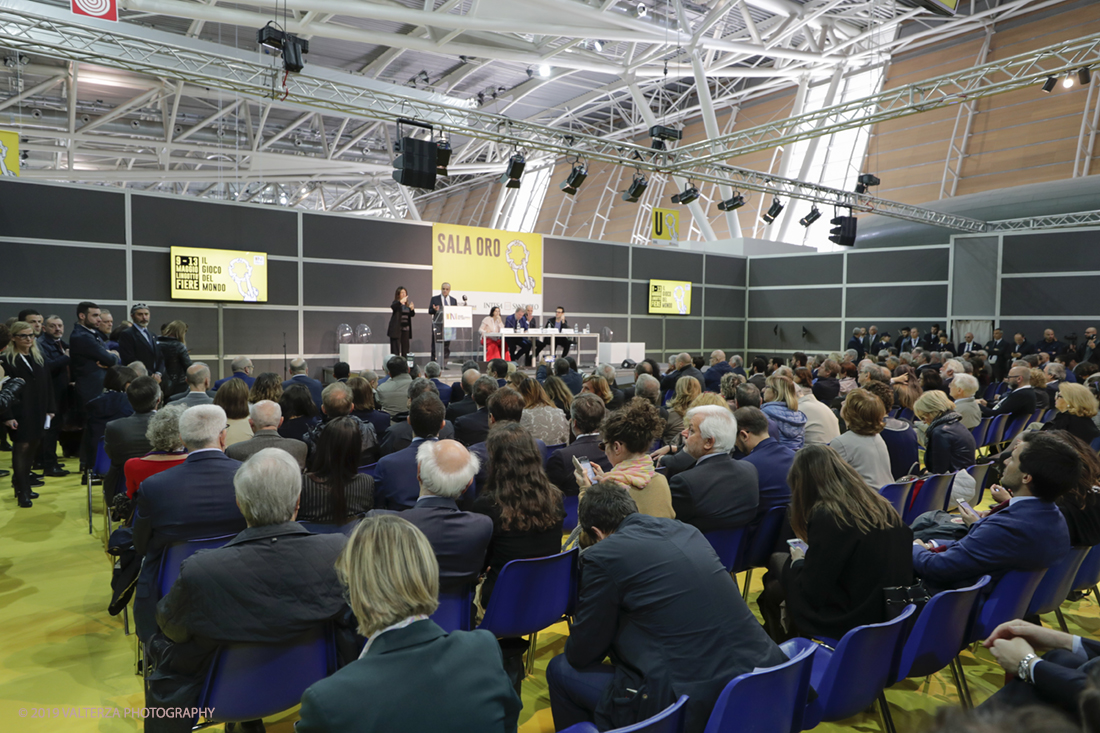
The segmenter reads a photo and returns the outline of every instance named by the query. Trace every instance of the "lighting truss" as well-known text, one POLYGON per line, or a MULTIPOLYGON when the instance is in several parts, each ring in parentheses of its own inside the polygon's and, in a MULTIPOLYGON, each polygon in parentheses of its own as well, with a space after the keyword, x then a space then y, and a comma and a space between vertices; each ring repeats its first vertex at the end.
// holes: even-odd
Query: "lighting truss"
POLYGON ((1081 212, 993 221, 988 223, 987 231, 994 232, 1025 230, 1037 230, 1092 226, 1100 225, 1100 209, 1081 212))

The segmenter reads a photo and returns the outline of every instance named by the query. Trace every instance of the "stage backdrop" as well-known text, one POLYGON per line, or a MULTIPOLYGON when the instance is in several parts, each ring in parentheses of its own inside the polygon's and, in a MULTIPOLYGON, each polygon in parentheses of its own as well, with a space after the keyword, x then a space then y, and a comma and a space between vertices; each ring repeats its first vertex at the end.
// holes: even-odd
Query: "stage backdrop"
POLYGON ((437 223, 433 225, 432 272, 432 293, 437 293, 442 282, 450 282, 453 295, 461 305, 464 294, 476 314, 488 313, 492 306, 500 306, 502 318, 513 314, 517 306, 532 305, 535 314, 541 316, 543 309, 543 235, 437 223))

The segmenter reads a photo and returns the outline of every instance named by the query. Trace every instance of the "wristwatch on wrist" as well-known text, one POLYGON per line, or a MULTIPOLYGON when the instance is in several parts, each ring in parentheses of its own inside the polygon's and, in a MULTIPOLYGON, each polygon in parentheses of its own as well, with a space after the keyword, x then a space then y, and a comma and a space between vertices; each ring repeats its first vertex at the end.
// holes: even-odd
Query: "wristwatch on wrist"
POLYGON ((1034 685, 1031 666, 1032 662, 1037 659, 1037 655, 1033 653, 1028 653, 1019 663, 1017 672, 1017 676, 1026 682, 1034 685))

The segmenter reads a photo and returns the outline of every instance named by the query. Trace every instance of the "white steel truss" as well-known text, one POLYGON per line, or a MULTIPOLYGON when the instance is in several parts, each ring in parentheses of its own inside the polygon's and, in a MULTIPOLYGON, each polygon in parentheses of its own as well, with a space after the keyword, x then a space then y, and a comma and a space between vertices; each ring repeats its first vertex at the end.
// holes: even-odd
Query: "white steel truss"
POLYGON ((1029 217, 1014 219, 993 221, 988 223, 988 231, 993 232, 1028 230, 1037 230, 1093 226, 1100 224, 1100 209, 1064 214, 1029 217))

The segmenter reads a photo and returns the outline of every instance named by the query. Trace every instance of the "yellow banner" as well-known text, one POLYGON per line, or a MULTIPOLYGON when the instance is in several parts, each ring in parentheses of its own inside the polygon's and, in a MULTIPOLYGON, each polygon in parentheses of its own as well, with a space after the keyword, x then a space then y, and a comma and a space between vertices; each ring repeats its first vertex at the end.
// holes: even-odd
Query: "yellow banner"
POLYGON ((267 282, 267 254, 263 253, 187 247, 171 247, 171 298, 178 299, 253 302, 264 302, 268 301, 267 282))
POLYGON ((488 313, 492 306, 500 306, 503 318, 512 315, 516 307, 532 305, 536 316, 542 312, 543 275, 543 243, 541 234, 512 232, 467 226, 436 223, 433 227, 433 294, 437 292, 444 281, 452 285, 451 295, 457 298, 459 303, 473 306, 475 313, 488 313))
POLYGON ((649 306, 648 313, 653 314, 671 314, 686 315, 690 314, 691 304, 691 283, 687 281, 677 281, 649 280, 649 306))
POLYGON ((654 207, 652 211, 652 226, 651 239, 654 244, 677 244, 679 237, 679 211, 671 209, 665 209, 654 207))
POLYGON ((0 130, 0 176, 7 177, 19 177, 20 171, 19 133, 0 130))

